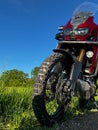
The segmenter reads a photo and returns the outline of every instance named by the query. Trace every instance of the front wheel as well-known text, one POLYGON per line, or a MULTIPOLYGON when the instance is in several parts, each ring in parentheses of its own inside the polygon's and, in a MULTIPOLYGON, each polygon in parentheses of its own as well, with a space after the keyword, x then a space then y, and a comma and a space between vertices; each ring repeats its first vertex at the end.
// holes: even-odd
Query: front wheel
MULTIPOLYGON (((57 122, 61 121, 64 115, 64 103, 62 103, 65 97, 63 98, 62 92, 63 90, 63 86, 61 86, 62 83, 64 79, 62 77, 61 79, 63 73, 66 74, 67 74, 70 69, 68 64, 68 60, 64 55, 57 53, 54 54, 50 56, 44 61, 39 70, 39 72, 36 78, 35 84, 34 86, 33 99, 32 103, 34 112, 39 122, 44 125, 50 126, 57 122), (61 94, 60 92, 61 90, 61 94)), ((66 105, 65 103, 66 107, 68 103, 69 103, 67 99, 66 100, 66 105)), ((67 75, 66 75, 67 78, 69 76, 67 75)), ((64 77, 65 79, 65 75, 64 77)))

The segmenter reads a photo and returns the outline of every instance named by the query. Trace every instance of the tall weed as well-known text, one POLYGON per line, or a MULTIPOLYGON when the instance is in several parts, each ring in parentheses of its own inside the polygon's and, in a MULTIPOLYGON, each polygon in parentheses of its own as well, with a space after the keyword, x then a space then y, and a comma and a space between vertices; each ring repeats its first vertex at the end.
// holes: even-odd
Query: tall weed
POLYGON ((3 126, 10 130, 17 128, 18 128, 22 129, 23 125, 25 127, 30 127, 32 126, 35 121, 36 123, 36 119, 33 112, 32 105, 32 87, 21 87, 19 88, 13 87, 14 88, 10 87, 6 87, 4 88, 0 88, 0 123, 2 123, 1 127, 2 126, 3 128, 3 126))

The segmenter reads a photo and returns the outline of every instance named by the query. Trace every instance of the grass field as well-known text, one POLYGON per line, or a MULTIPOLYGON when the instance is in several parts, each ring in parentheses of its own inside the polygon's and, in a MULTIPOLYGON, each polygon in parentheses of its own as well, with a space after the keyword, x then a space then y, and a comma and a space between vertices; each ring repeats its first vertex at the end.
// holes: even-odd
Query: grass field
MULTIPOLYGON (((32 99, 33 87, 4 87, 0 87, 0 130, 47 130, 51 130, 52 128, 41 127, 38 122, 34 114, 32 107, 32 99)), ((78 101, 77 99, 73 99, 71 103, 69 108, 70 108, 65 115, 65 120, 77 115, 81 113, 78 109, 77 105, 78 101)), ((52 108, 49 105, 50 109, 52 108)))
MULTIPOLYGON (((14 87, 0 87, 0 130, 46 130, 46 129, 48 130, 48 128, 44 127, 41 127, 38 122, 34 114, 32 107, 32 99, 33 87, 16 87, 18 88, 14 87)), ((50 127, 49 129, 50 130, 50 127)))
POLYGON ((35 123, 36 125, 36 119, 33 112, 32 107, 32 89, 33 91, 32 87, 26 87, 28 88, 22 87, 17 87, 19 88, 12 87, 14 88, 10 87, 6 87, 4 88, 0 88, 0 130, 6 129, 9 130, 14 130, 14 129, 16 130, 16 128, 20 130, 30 129, 32 128, 35 123))

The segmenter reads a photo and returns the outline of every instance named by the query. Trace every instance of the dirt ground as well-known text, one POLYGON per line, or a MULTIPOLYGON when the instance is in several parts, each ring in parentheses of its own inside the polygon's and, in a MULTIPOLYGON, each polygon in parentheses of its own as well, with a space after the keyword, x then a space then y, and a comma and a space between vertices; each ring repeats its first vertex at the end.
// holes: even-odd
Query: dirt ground
POLYGON ((96 112, 91 112, 87 114, 82 115, 77 117, 75 117, 71 120, 64 122, 56 129, 59 130, 98 130, 98 111, 96 112))

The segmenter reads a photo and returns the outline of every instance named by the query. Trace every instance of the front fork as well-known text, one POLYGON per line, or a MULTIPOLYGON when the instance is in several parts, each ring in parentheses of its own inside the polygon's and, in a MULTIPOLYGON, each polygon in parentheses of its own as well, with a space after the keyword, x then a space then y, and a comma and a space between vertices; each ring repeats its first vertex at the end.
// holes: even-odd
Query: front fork
POLYGON ((83 49, 82 48, 79 55, 76 59, 76 57, 73 57, 74 61, 74 63, 72 65, 70 73, 69 80, 65 81, 67 80, 65 80, 64 90, 68 90, 66 91, 64 92, 67 92, 67 98, 70 100, 72 96, 73 96, 75 92, 75 88, 76 82, 80 74, 82 66, 82 62, 85 54, 85 50, 83 49))
POLYGON ((75 92, 75 87, 76 83, 81 71, 82 65, 83 61, 82 63, 85 54, 85 50, 83 49, 82 48, 79 55, 76 59, 76 57, 72 57, 74 61, 74 63, 72 65, 69 78, 67 81, 66 78, 63 84, 64 86, 63 85, 64 88, 63 89, 65 93, 65 97, 67 98, 64 98, 64 103, 66 107, 66 102, 69 101, 71 101, 71 98, 74 96, 75 92))
POLYGON ((81 71, 82 66, 82 62, 85 54, 85 50, 83 49, 81 49, 80 53, 78 57, 79 58, 74 58, 74 62, 71 69, 70 76, 69 80, 71 81, 71 87, 73 87, 73 85, 78 78, 81 71))

